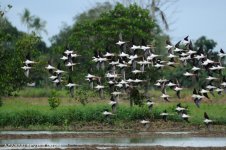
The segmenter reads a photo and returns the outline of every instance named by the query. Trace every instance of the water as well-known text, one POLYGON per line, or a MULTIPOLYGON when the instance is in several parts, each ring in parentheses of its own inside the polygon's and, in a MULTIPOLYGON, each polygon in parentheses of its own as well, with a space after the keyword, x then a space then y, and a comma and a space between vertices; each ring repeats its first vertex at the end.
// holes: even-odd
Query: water
POLYGON ((111 133, 110 131, 108 132, 109 131, 104 132, 106 131, 80 131, 82 132, 74 131, 0 131, 0 134, 9 134, 18 135, 22 134, 24 135, 39 134, 51 134, 49 135, 54 134, 104 134, 111 133))
POLYGON ((145 146, 159 146, 157 145, 164 146, 188 147, 225 147, 226 145, 226 137, 140 137, 134 138, 110 137, 107 137, 103 138, 65 138, 43 139, 8 139, 0 140, 0 145, 50 145, 54 145, 57 147, 67 147, 67 145, 73 145, 77 146, 88 145, 93 145, 114 146, 122 147, 145 146))
MULTIPOLYGON (((188 132, 182 131, 179 131, 175 132, 154 132, 152 133, 163 135, 184 135, 193 133, 197 133, 195 132, 188 132)), ((150 135, 150 132, 139 132, 140 135, 147 135, 145 134, 150 135)))
MULTIPOLYGON (((98 134, 110 134, 115 132, 109 131, 0 131, 0 135, 2 134, 6 135, 4 134, 11 135, 9 134, 15 135, 19 135, 23 134, 23 135, 40 134, 51 134, 49 135, 54 134, 95 134, 93 135, 98 134)), ((138 132, 139 135, 150 135, 154 133, 155 134, 172 135, 181 135, 195 133, 197 132, 190 132, 178 131, 176 132, 138 132)), ((131 133, 135 133, 137 132, 133 132, 131 133)))
MULTIPOLYGON (((20 148, 25 145, 29 147, 26 149, 32 149, 37 148, 34 146, 42 147, 44 146, 56 148, 56 147, 61 148, 65 148, 70 145, 75 147, 82 146, 99 145, 97 149, 110 149, 113 145, 121 148, 138 146, 142 147, 151 146, 163 146, 168 147, 166 146, 187 147, 226 147, 226 137, 191 137, 190 132, 155 132, 154 134, 151 132, 138 132, 139 135, 145 135, 147 136, 127 137, 106 137, 84 138, 86 137, 78 138, 63 138, 41 139, 4 139, 0 140, 0 146, 9 146, 2 149, 16 149, 16 145, 20 148), (157 134, 161 135, 163 136, 154 136, 157 134), (171 136, 169 135, 180 135, 178 136, 171 136), (15 145, 15 147, 10 147, 11 145, 15 145), (181 135, 187 135, 185 136, 179 136, 181 135)), ((114 132, 90 131, 77 132, 65 131, 26 131, 0 131, 0 134, 22 134, 26 135, 33 134, 72 134, 70 133, 77 134, 91 134, 100 135, 104 133, 110 134, 114 132)))

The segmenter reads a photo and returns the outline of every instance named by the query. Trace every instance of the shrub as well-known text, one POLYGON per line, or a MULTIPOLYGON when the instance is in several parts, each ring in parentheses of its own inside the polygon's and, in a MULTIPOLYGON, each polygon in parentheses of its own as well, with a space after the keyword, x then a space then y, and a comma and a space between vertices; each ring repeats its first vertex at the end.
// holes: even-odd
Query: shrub
POLYGON ((76 95, 75 99, 81 103, 82 105, 86 105, 87 102, 88 104, 88 96, 87 91, 79 89, 77 90, 76 91, 76 95))
POLYGON ((52 95, 48 98, 49 106, 52 108, 50 109, 54 109, 57 108, 60 104, 60 100, 57 96, 56 91, 52 91, 51 94, 52 95))
POLYGON ((130 92, 130 102, 131 106, 134 104, 140 106, 144 105, 143 104, 144 95, 140 93, 138 89, 134 88, 132 88, 130 92))

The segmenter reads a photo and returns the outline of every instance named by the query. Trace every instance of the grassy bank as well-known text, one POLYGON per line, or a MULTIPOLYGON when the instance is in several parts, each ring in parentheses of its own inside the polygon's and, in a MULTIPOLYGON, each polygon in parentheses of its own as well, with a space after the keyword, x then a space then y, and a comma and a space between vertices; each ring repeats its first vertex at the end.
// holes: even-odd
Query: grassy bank
MULTIPOLYGON (((8 99, 4 100, 4 105, 0 109, 0 127, 17 127, 42 126, 42 127, 49 126, 47 127, 56 126, 67 127, 74 124, 81 124, 93 122, 114 125, 118 125, 130 122, 135 122, 147 118, 154 122, 155 121, 159 121, 161 118, 160 113, 165 109, 171 114, 168 119, 169 121, 186 123, 179 117, 175 111, 176 102, 166 103, 157 103, 154 107, 151 113, 148 110, 147 106, 138 107, 138 106, 131 107, 127 104, 123 102, 118 106, 116 114, 112 116, 110 120, 106 120, 102 113, 105 108, 111 109, 107 101, 102 101, 93 103, 89 103, 85 106, 81 104, 74 102, 69 105, 62 105, 55 109, 56 110, 51 110, 49 106, 41 102, 44 101, 49 101, 46 99, 42 99, 39 104, 39 99, 32 100, 28 101, 24 101, 23 99, 8 99)), ((222 125, 226 125, 226 106, 221 104, 213 104, 203 103, 199 109, 192 103, 188 102, 183 102, 183 106, 188 106, 189 110, 189 115, 191 115, 190 122, 191 125, 196 125, 203 124, 203 113, 208 111, 210 118, 214 120, 214 124, 222 125)))

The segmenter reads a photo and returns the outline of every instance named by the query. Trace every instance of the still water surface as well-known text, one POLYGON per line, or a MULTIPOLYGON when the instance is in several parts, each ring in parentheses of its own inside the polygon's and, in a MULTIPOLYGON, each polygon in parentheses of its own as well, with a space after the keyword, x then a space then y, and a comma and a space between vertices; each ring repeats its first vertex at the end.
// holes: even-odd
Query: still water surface
MULTIPOLYGON (((170 137, 169 135, 165 137, 164 136, 158 137, 153 136, 135 137, 109 137, 87 138, 64 138, 42 139, 4 139, 0 140, 0 145, 13 144, 25 144, 52 145, 57 145, 57 147, 66 147, 69 145, 73 145, 77 146, 82 145, 92 145, 115 146, 121 147, 146 146, 158 146, 156 145, 165 146, 190 147, 226 147, 226 137, 190 137, 186 136, 186 137, 181 136, 177 137, 170 137)), ((53 134, 51 133, 58 134, 76 133, 79 134, 94 134, 109 133, 107 132, 60 132, 38 131, 5 131, 1 131, 0 134, 53 134)), ((184 134, 189 134, 186 132, 170 132, 170 134, 177 134, 177 135, 184 134)), ((159 132, 158 134, 169 134, 169 133, 162 132, 164 133, 159 132)), ((145 132, 141 132, 138 134, 148 134, 145 132)))

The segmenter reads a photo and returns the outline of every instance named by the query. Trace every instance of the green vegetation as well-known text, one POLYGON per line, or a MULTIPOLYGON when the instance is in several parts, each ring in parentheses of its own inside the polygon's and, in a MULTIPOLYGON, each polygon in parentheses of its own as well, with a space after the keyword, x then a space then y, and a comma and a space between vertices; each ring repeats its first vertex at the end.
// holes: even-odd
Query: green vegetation
MULTIPOLYGON (((12 95, 23 97, 34 97, 32 98, 38 97, 36 98, 40 97, 38 98, 43 97, 50 97, 51 95, 52 90, 53 92, 53 88, 24 88, 20 90, 12 93, 12 95)), ((65 90, 61 89, 63 90, 58 90, 57 93, 58 96, 61 97, 68 97, 68 90, 65 90)))
POLYGON ((86 105, 87 102, 88 104, 88 92, 84 90, 79 89, 75 91, 77 92, 75 93, 76 95, 75 99, 81 103, 82 105, 86 105))
MULTIPOLYGON (((145 42, 154 46, 153 52, 161 55, 163 59, 166 55, 165 41, 168 37, 161 28, 156 19, 156 12, 161 14, 166 30, 168 27, 164 14, 158 6, 155 0, 152 0, 151 9, 144 9, 136 4, 126 6, 118 3, 114 6, 108 3, 101 4, 80 15, 75 17, 73 26, 65 26, 60 33, 52 38, 52 45, 48 49, 42 40, 41 33, 46 32, 45 27, 46 22, 31 14, 29 10, 25 9, 21 16, 21 20, 27 27, 28 33, 18 31, 4 16, 5 11, 0 10, 0 72, 0 127, 6 127, 10 126, 17 127, 42 126, 64 126, 67 128, 71 125, 86 122, 90 122, 107 123, 102 113, 105 108, 111 109, 105 100, 99 102, 95 91, 88 90, 88 84, 85 80, 85 75, 89 67, 94 67, 94 63, 90 61, 95 50, 99 50, 103 53, 107 48, 118 54, 119 48, 115 43, 118 41, 120 33, 123 37, 123 40, 130 41, 134 38, 135 44, 140 45, 142 38, 145 42), (53 66, 63 62, 59 59, 65 49, 66 45, 80 55, 76 63, 82 63, 75 67, 74 71, 70 73, 76 83, 80 85, 75 91, 75 99, 69 99, 69 91, 64 86, 59 87, 55 93, 50 93, 54 88, 48 77, 45 67, 48 60, 53 60, 53 66), (32 60, 39 62, 32 67, 30 78, 26 78, 22 69, 26 54, 31 52, 32 60), (31 81, 35 81, 37 88, 23 88, 31 81), (16 97, 12 100, 7 97, 12 95, 16 97), (1 100, 2 96, 4 100, 1 100)), ((138 87, 138 89, 133 89, 130 94, 130 99, 124 97, 127 101, 119 102, 116 114, 111 117, 111 123, 116 124, 122 124, 126 122, 138 121, 146 118, 152 121, 161 119, 160 113, 165 109, 170 113, 169 120, 173 121, 182 122, 183 120, 176 114, 175 109, 176 102, 167 103, 156 103, 151 114, 144 102, 144 94, 150 94, 157 101, 162 91, 153 88, 153 83, 158 79, 162 77, 169 79, 178 79, 182 87, 190 87, 181 91, 181 97, 184 98, 183 105, 188 106, 191 124, 198 125, 203 123, 203 113, 206 111, 215 124, 221 124, 226 125, 226 106, 221 104, 226 96, 215 95, 213 103, 206 103, 202 102, 200 110, 190 101, 190 96, 194 87, 198 88, 204 84, 206 73, 201 72, 199 82, 188 80, 182 75, 187 69, 193 67, 188 65, 186 69, 183 65, 179 65, 175 68, 167 68, 162 71, 156 70, 152 67, 146 70, 144 74, 138 77, 141 79, 147 79, 147 88, 142 92, 143 87, 138 87), (136 105, 130 108, 129 103, 132 105, 136 105)), ((202 36, 198 40, 194 42, 194 50, 203 46, 212 60, 217 61, 216 52, 211 51, 217 46, 215 41, 202 36)), ((95 70, 94 75, 103 76, 105 71, 95 70)), ((172 99, 176 99, 175 91, 171 90, 168 93, 172 99)), ((64 80, 63 85, 65 84, 67 77, 63 76, 64 80)), ((127 77, 134 77, 131 73, 127 77)), ((125 72, 130 72, 128 67, 125 72)), ((8 9, 12 8, 9 4, 8 9)), ((226 74, 223 70, 222 75, 226 74)), ((61 68, 67 71, 65 67, 61 68)), ((103 82, 106 87, 106 82, 103 82)))
MULTIPOLYGON (((28 30, 27 33, 19 31, 4 16, 0 18, 0 64, 2 64, 0 71, 0 96, 7 96, 13 94, 11 93, 23 89, 26 85, 26 83, 33 82, 41 89, 44 88, 43 92, 40 90, 40 97, 50 96, 50 92, 53 88, 48 77, 48 74, 45 68, 48 60, 54 60, 52 65, 56 66, 59 62, 63 63, 59 58, 65 49, 66 45, 82 56, 78 58, 76 63, 84 62, 75 67, 74 71, 70 73, 74 82, 84 87, 88 87, 87 82, 85 82, 84 77, 87 73, 88 68, 95 65, 90 61, 94 51, 95 50, 105 51, 107 47, 114 52, 118 52, 119 50, 115 43, 119 39, 118 35, 122 32, 123 40, 130 42, 134 36, 134 42, 139 45, 141 43, 141 39, 145 39, 147 44, 151 44, 155 46, 155 53, 163 56, 167 53, 165 49, 165 41, 168 37, 162 30, 157 20, 157 14, 158 12, 167 26, 166 19, 157 2, 153 0, 151 5, 147 9, 142 7, 138 4, 134 4, 126 6, 119 3, 113 6, 113 5, 109 3, 97 4, 97 6, 79 15, 74 18, 74 24, 71 26, 65 26, 60 32, 60 33, 52 38, 52 45, 48 49, 43 41, 40 33, 45 32, 45 26, 46 22, 34 15, 26 8, 20 15, 22 23, 27 26, 28 30), (24 64, 25 56, 30 51, 32 59, 38 62, 31 70, 30 77, 26 79, 24 72, 21 68, 24 64)), ((198 85, 202 85, 206 74, 200 73, 200 83, 196 83, 188 81, 181 74, 186 70, 182 65, 178 65, 174 70, 166 68, 164 71, 157 71, 151 67, 147 69, 145 75, 139 77, 142 79, 150 79, 147 88, 152 88, 154 82, 160 77, 164 77, 169 79, 173 78, 177 78, 182 85, 186 87, 198 87, 198 85)), ((203 36, 195 42, 194 46, 197 48, 201 45, 208 51, 210 56, 215 53, 210 50, 216 46, 216 42, 203 36)), ((22 90, 20 94, 26 97, 34 96, 39 94, 30 91, 22 90)), ((94 75, 103 76, 104 72, 95 70, 94 75)), ((63 96, 69 95, 64 91, 64 87, 59 87, 63 92, 58 95, 63 96)), ((129 73, 128 78, 133 76, 129 73)), ((127 67, 126 72, 129 71, 127 67)), ((66 68, 61 69, 66 70, 66 68)))
POLYGON ((33 32, 29 34, 18 31, 15 27, 14 28, 11 24, 6 18, 0 17, 0 27, 1 25, 0 32, 0 62, 1 66, 0 71, 1 71, 0 78, 0 96, 6 96, 11 95, 11 93, 22 88, 24 86, 25 86, 27 82, 30 82, 36 80, 39 86, 39 84, 45 75, 45 72, 42 71, 42 63, 40 63, 35 67, 34 68, 31 73, 32 75, 28 78, 25 77, 24 72, 21 68, 24 64, 23 63, 28 52, 32 53, 32 58, 40 61, 41 57, 46 48, 45 43, 41 41, 41 37, 38 36, 33 32))
POLYGON ((32 15, 31 14, 29 10, 27 9, 25 9, 23 13, 21 15, 21 22, 25 25, 27 26, 28 31, 31 29, 35 32, 39 34, 42 32, 47 33, 47 31, 45 29, 46 21, 41 20, 39 17, 32 15))
POLYGON ((56 108, 60 105, 61 101, 60 100, 57 96, 57 95, 56 91, 52 91, 51 94, 52 95, 48 98, 49 106, 52 108, 50 109, 55 109, 56 108))
POLYGON ((3 102, 1 96, 0 99, 0 108, 3 104, 3 102))
MULTIPOLYGON (((155 45, 156 49, 156 54, 165 53, 164 49, 164 45, 166 37, 162 32, 160 28, 156 22, 155 22, 150 14, 148 9, 143 9, 136 4, 131 5, 127 7, 119 3, 115 7, 111 7, 107 2, 102 5, 97 5, 97 7, 90 10, 80 16, 76 17, 74 25, 70 27, 67 27, 61 31, 59 35, 54 36, 52 39, 52 43, 51 52, 54 54, 61 54, 65 49, 67 45, 77 53, 82 56, 77 58, 78 62, 83 62, 83 64, 77 66, 76 71, 71 73, 75 81, 81 82, 79 84, 85 85, 82 81, 87 73, 88 67, 94 67, 95 65, 91 60, 95 50, 99 50, 104 53, 107 48, 113 52, 118 53, 120 48, 115 44, 119 38, 120 32, 124 41, 131 41, 133 37, 136 45, 140 44, 142 39, 145 39, 146 43, 155 45), (79 70, 79 73, 76 72, 79 70)), ((151 74, 153 80, 158 76, 159 72, 156 73, 151 70, 146 72, 151 74)), ((99 76, 103 76, 104 71, 100 71, 94 70, 94 74, 99 76)))
MULTIPOLYGON (((16 127, 41 126, 69 126, 74 124, 78 124, 86 122, 92 122, 107 123, 102 113, 105 108, 110 108, 110 106, 106 104, 100 103, 91 103, 86 105, 78 104, 60 106, 56 109, 50 110, 48 106, 39 104, 31 104, 34 102, 25 102, 22 100, 16 99, 18 100, 6 100, 4 105, 0 108, 0 126, 5 127, 9 126, 16 127)), ((158 103, 154 106, 152 114, 151 112, 150 114, 146 105, 139 107, 137 106, 131 107, 125 104, 120 104, 117 110, 116 115, 112 116, 111 120, 113 124, 117 125, 126 122, 139 121, 145 118, 147 118, 153 121, 161 119, 160 113, 165 109, 171 114, 168 120, 179 122, 183 122, 183 120, 179 117, 175 111, 176 103, 172 102, 173 103, 158 103)), ((191 124, 198 125, 203 123, 203 114, 205 111, 209 113, 210 118, 214 120, 214 124, 219 124, 226 125, 226 115, 225 117, 226 110, 226 106, 219 104, 209 104, 203 103, 198 110, 194 104, 185 102, 182 106, 188 106, 191 124)))
POLYGON ((141 94, 137 88, 132 88, 130 91, 130 106, 133 106, 133 104, 140 106, 144 105, 143 104, 143 102, 145 98, 142 92, 141 94))

